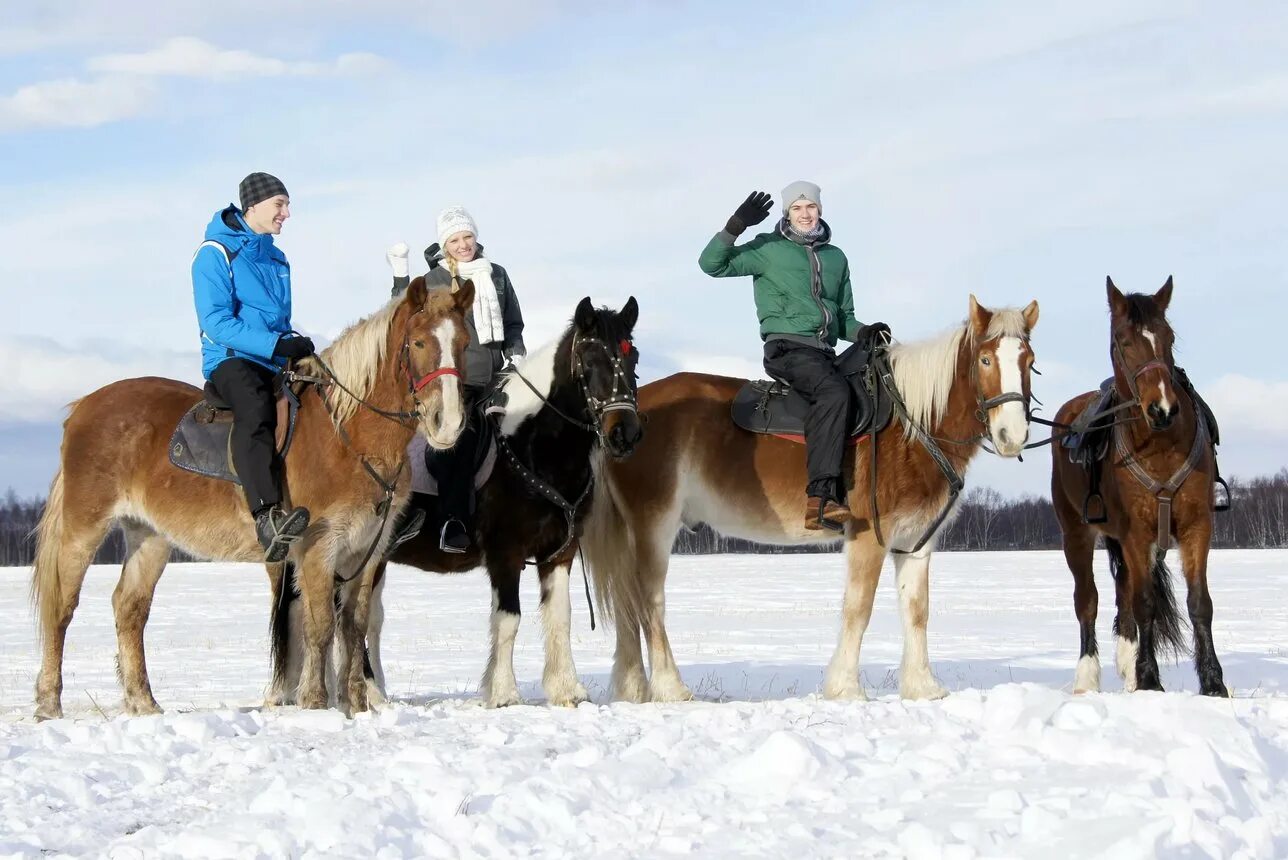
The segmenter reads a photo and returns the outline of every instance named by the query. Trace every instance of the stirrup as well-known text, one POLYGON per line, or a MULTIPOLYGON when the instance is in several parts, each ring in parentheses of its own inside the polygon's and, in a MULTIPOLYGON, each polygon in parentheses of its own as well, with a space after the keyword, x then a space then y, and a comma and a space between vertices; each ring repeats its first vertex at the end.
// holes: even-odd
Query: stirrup
POLYGON ((408 508, 408 514, 406 518, 401 524, 399 530, 393 537, 389 550, 391 551, 418 536, 423 529, 426 519, 426 510, 418 508, 408 508))
POLYGON ((836 533, 840 533, 844 532, 844 524, 833 522, 825 519, 823 515, 828 502, 828 498, 821 498, 816 517, 817 521, 823 530, 831 531, 836 533))
MULTIPOLYGON (((440 551, 450 554, 463 554, 467 552, 469 547, 457 548, 449 546, 446 542, 446 533, 448 526, 455 522, 464 529, 464 524, 459 520, 452 518, 448 518, 444 523, 440 531, 439 540, 439 547, 440 551)), ((468 530, 465 531, 466 537, 469 538, 468 530)))
POLYGON ((1224 479, 1218 475, 1214 480, 1214 503, 1213 510, 1217 513, 1221 513, 1228 512, 1232 506, 1232 498, 1229 486, 1224 479), (1221 493, 1216 492, 1217 487, 1221 487, 1221 493))
POLYGON ((1082 514, 1084 524, 1102 524, 1108 522, 1107 508, 1100 492, 1095 493, 1089 493, 1084 501, 1082 514), (1090 510, 1093 499, 1097 502, 1099 510, 1099 516, 1092 518, 1090 510))

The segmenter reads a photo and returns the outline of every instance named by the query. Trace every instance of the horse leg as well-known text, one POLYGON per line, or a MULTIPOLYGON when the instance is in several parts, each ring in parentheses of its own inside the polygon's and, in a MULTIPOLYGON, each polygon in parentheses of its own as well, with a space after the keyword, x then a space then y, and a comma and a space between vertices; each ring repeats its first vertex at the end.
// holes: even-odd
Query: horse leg
POLYGON ((343 700, 350 715, 368 710, 367 692, 363 655, 365 633, 369 612, 371 582, 374 576, 374 567, 369 567, 362 575, 339 587, 340 603, 337 622, 337 643, 342 646, 336 664, 337 696, 343 695, 343 700))
POLYGON ((364 668, 371 670, 368 676, 365 672, 368 702, 374 706, 383 705, 388 701, 386 682, 384 674, 380 648, 384 620, 383 601, 383 592, 386 580, 386 568, 383 562, 376 572, 369 602, 369 611, 367 624, 365 658, 366 664, 364 668))
POLYGON ((1162 691, 1157 660, 1157 620, 1155 614, 1158 608, 1153 582, 1154 568, 1152 535, 1131 534, 1122 544, 1122 552, 1129 584, 1130 602, 1127 607, 1136 625, 1137 643, 1135 666, 1136 689, 1162 691))
POLYGON ((132 716, 161 713, 161 709, 153 697, 147 672, 144 643, 144 630, 149 616, 156 586, 170 558, 171 545, 167 539, 141 523, 131 522, 123 525, 127 550, 123 571, 112 597, 118 642, 118 678, 123 688, 125 712, 132 716))
POLYGON ((326 677, 327 657, 335 632, 335 600, 333 566, 328 558, 326 548, 316 542, 305 550, 296 576, 301 595, 302 636, 299 641, 302 660, 296 700, 302 709, 322 709, 328 706, 326 677))
POLYGON ((825 698, 834 699, 866 700, 866 695, 859 681, 859 667, 861 643, 870 619, 874 596, 886 552, 877 542, 871 529, 860 532, 851 529, 847 533, 846 555, 848 572, 838 643, 826 671, 823 690, 825 698))
POLYGON ((649 649, 649 699, 654 702, 676 702, 693 700, 693 694, 683 681, 674 658, 665 627, 665 598, 664 587, 669 565, 670 543, 663 548, 654 541, 641 544, 638 548, 639 555, 637 561, 641 595, 641 620, 644 637, 649 649))
POLYGON ((520 621, 519 578, 523 567, 489 559, 488 566, 493 594, 490 628, 491 650, 481 685, 481 691, 487 708, 497 708, 521 703, 513 667, 513 647, 520 621))
POLYGON ((1185 538, 1179 543, 1183 571, 1187 584, 1187 606, 1192 628, 1195 665, 1200 684, 1201 695, 1227 697, 1229 693, 1223 679, 1223 671, 1215 652, 1211 628, 1213 609, 1207 582, 1207 565, 1211 539, 1210 527, 1203 522, 1186 529, 1185 538))
POLYGON ((1095 532, 1062 519, 1063 537, 1063 549, 1066 561, 1074 580, 1074 606, 1080 632, 1080 650, 1075 672, 1073 693, 1099 692, 1101 671, 1095 627, 1098 613, 1098 592, 1094 577, 1093 567, 1095 546, 1095 532))
POLYGON ((929 604, 928 581, 929 564, 932 550, 928 546, 914 554, 895 554, 896 579, 904 637, 903 657, 900 672, 900 694, 902 698, 915 700, 944 698, 949 692, 937 682, 931 670, 928 656, 927 631, 929 604))
POLYGON ((1115 666, 1122 681, 1124 692, 1134 692, 1137 688, 1136 668, 1139 649, 1139 633, 1132 607, 1134 590, 1119 540, 1105 536, 1104 542, 1110 563, 1110 571, 1114 581, 1116 611, 1113 627, 1115 635, 1115 666))
POLYGON ((610 694, 612 700, 640 703, 649 701, 649 691, 647 675, 644 668, 640 623, 634 612, 624 611, 622 607, 617 607, 618 616, 615 621, 616 639, 610 694))
POLYGON ((570 642, 571 608, 569 589, 570 561, 538 565, 541 589, 540 607, 545 638, 545 663, 542 684, 550 705, 573 707, 589 699, 587 691, 577 678, 570 642))
POLYGON ((42 651, 42 665, 36 683, 36 720, 62 718, 63 660, 66 634, 79 600, 85 574, 111 523, 111 519, 94 520, 77 514, 76 510, 64 511, 62 473, 56 478, 39 525, 39 538, 33 574, 33 589, 39 610, 42 651))

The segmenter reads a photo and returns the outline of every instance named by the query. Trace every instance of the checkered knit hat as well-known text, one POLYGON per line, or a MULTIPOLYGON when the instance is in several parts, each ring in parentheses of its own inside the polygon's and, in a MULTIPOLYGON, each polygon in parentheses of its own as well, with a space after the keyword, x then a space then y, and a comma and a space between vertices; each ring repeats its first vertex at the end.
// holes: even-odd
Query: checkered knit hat
POLYGON ((287 190, 283 183, 273 175, 261 172, 250 173, 239 184, 239 196, 243 213, 256 204, 280 194, 289 197, 287 190))

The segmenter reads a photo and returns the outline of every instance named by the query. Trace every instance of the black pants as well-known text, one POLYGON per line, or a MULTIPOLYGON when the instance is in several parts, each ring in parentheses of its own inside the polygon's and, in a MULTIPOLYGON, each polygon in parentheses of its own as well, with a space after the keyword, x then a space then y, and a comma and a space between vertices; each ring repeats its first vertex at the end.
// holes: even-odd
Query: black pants
POLYGON ((441 452, 427 446, 425 457, 427 470, 438 486, 438 511, 441 519, 456 519, 467 525, 471 522, 474 498, 474 480, 481 419, 476 413, 475 406, 482 394, 466 387, 464 395, 467 420, 465 428, 452 448, 441 452))
POLYGON ((231 358, 220 363, 211 374, 211 381, 219 395, 231 406, 234 416, 231 443, 233 465, 241 482, 250 511, 254 513, 281 500, 278 479, 279 464, 275 449, 276 406, 276 373, 250 360, 231 358))
POLYGON ((778 339, 768 341, 764 347, 764 367, 772 377, 783 381, 805 398, 810 407, 804 425, 808 476, 807 494, 843 502, 844 494, 840 478, 852 396, 848 382, 833 366, 835 356, 831 351, 778 339))

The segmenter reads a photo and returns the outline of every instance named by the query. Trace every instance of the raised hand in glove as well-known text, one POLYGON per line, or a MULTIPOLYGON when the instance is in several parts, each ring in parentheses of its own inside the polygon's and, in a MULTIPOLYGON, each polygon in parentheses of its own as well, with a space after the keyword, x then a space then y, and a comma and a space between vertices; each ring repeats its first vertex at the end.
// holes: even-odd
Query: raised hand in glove
POLYGON ((310 337, 285 335, 279 338, 274 350, 274 356, 292 359, 298 359, 306 357, 315 352, 315 346, 310 337))
POLYGON ((734 236, 740 235, 749 227, 760 223, 767 218, 772 207, 772 199, 769 194, 762 192, 752 192, 743 203, 739 205, 735 212, 726 223, 725 230, 734 236))

